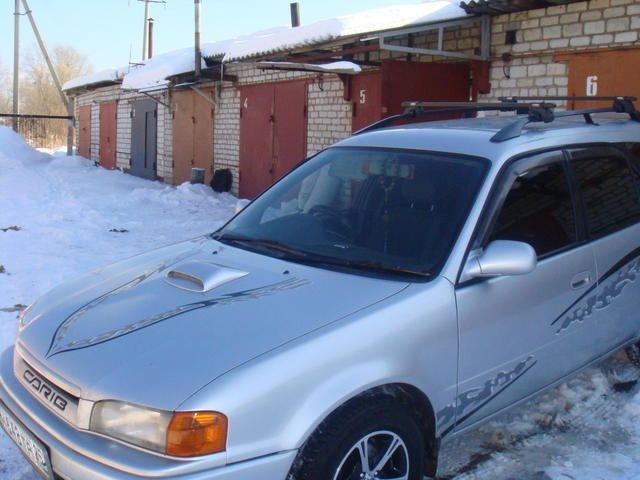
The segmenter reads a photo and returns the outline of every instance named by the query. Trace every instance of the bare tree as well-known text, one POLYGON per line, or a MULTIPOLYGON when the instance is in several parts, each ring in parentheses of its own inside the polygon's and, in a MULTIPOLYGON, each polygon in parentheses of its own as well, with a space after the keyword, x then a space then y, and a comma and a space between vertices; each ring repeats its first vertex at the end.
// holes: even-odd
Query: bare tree
MULTIPOLYGON (((66 115, 66 110, 59 96, 46 64, 39 51, 32 51, 28 54, 25 64, 25 68, 22 73, 23 77, 21 88, 21 105, 23 111, 35 114, 56 115, 66 115)), ((90 72, 91 70, 86 57, 70 46, 56 46, 51 53, 52 61, 60 80, 63 84, 70 79, 90 72)))
MULTIPOLYGON (((31 50, 27 55, 24 64, 24 69, 21 73, 21 84, 20 97, 21 111, 25 113, 47 115, 67 115, 67 111, 60 97, 46 64, 39 51, 31 50)), ((56 46, 51 52, 51 58, 59 78, 63 84, 70 79, 90 72, 91 68, 86 57, 70 46, 56 46)), ((46 139, 44 144, 39 146, 57 146, 65 143, 67 123, 63 120, 53 120, 45 122, 41 121, 29 127, 39 130, 31 135, 46 139)))
POLYGON ((11 83, 10 74, 5 68, 3 64, 0 61, 0 113, 10 113, 12 106, 12 98, 10 88, 11 83))

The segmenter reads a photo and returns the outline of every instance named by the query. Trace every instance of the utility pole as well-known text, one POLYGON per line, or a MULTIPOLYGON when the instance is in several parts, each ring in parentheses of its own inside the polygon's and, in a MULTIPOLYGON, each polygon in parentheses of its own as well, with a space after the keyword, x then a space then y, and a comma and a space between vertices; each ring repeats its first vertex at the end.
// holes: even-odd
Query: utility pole
MULTIPOLYGON (((28 17, 39 47, 45 60, 61 100, 67 111, 69 116, 74 117, 74 107, 73 102, 70 102, 62 90, 62 86, 54 66, 51 60, 43 40, 38 29, 27 0, 22 0, 22 4, 28 17)), ((67 154, 72 156, 73 132, 73 122, 70 120, 68 128, 67 154)))
MULTIPOLYGON (((14 19, 14 55, 13 78, 13 114, 20 114, 19 101, 19 96, 20 94, 19 89, 20 47, 20 0, 15 0, 14 19)), ((12 126, 14 131, 18 131, 18 121, 17 116, 13 118, 12 126)))
POLYGON ((201 29, 201 0, 194 0, 194 4, 195 10, 194 14, 195 30, 195 49, 194 47, 195 72, 196 80, 201 76, 201 37, 200 33, 201 29))
POLYGON ((144 23, 143 39, 143 43, 142 62, 149 58, 148 53, 148 35, 149 29, 150 7, 150 0, 143 0, 145 4, 144 23))
POLYGON ((47 64, 49 70, 62 102, 65 107, 68 108, 68 100, 62 89, 62 86, 58 76, 39 31, 36 24, 27 0, 22 0, 26 15, 27 15, 40 49, 47 64))

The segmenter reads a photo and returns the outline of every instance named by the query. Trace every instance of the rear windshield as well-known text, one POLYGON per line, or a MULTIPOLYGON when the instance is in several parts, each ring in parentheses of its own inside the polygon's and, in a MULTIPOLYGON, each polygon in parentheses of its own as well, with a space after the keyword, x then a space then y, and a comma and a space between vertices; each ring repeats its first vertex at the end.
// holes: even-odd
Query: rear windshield
POLYGON ((372 148, 333 148, 324 151, 295 170, 251 204, 216 235, 217 239, 230 241, 243 248, 256 249, 295 261, 307 262, 329 267, 342 266, 356 270, 360 269, 373 270, 372 266, 379 266, 380 271, 397 269, 398 273, 436 275, 446 260, 483 180, 488 162, 481 159, 431 152, 372 148))

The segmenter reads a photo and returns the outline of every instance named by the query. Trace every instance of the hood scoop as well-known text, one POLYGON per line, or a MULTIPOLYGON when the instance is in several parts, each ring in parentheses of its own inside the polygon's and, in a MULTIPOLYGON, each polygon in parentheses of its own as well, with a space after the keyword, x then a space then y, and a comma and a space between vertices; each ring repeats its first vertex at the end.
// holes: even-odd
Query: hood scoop
POLYGON ((165 281, 173 287, 197 293, 206 293, 222 285, 248 275, 248 272, 234 269, 211 263, 199 262, 186 262, 169 271, 165 279, 165 281))

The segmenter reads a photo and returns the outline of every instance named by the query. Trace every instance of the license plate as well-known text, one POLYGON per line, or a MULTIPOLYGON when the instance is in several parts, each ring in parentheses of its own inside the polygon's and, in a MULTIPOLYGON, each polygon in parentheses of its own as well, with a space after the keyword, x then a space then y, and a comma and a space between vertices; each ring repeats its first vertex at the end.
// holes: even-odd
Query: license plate
POLYGON ((53 474, 50 461, 49 454, 45 446, 31 434, 13 414, 0 401, 0 425, 7 434, 18 447, 27 459, 41 476, 46 479, 53 479, 53 474))

